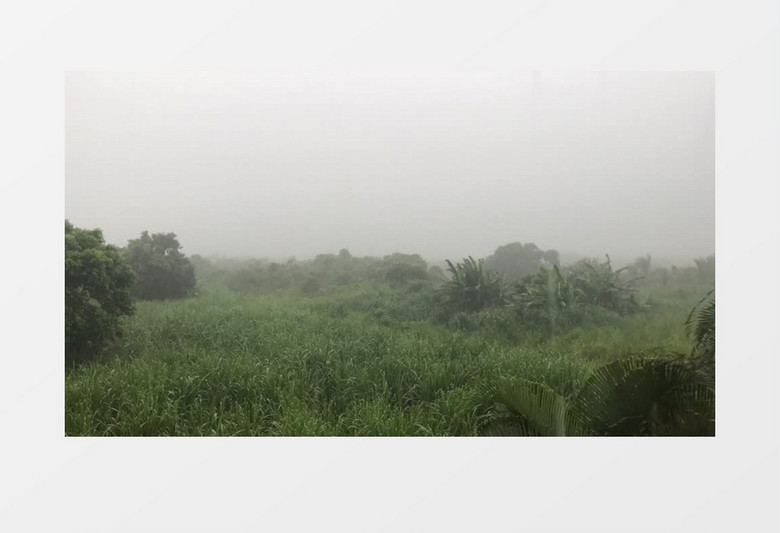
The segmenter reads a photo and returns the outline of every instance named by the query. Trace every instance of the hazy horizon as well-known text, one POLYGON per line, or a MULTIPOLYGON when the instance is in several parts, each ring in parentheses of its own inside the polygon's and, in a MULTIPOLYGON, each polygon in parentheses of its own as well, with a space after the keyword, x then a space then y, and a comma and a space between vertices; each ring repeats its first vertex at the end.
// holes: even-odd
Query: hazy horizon
POLYGON ((121 246, 144 231, 177 233, 185 253, 208 256, 304 259, 346 248, 355 256, 384 256, 394 252, 417 253, 432 261, 488 256, 500 245, 518 241, 558 250, 564 259, 570 256, 612 257, 618 262, 651 253, 655 261, 683 264, 715 252, 715 188, 714 75, 710 73, 348 73, 276 74, 245 72, 167 72, 121 72, 67 73, 65 87, 65 216, 78 227, 101 227, 108 242, 121 246))

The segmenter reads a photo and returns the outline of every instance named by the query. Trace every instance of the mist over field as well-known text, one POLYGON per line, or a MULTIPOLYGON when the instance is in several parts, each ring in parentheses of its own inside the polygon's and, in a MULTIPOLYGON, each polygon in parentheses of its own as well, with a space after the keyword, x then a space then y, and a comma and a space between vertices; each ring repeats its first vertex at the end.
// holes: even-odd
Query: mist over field
POLYGON ((714 182, 714 75, 707 73, 246 73, 218 72, 103 73, 68 73, 65 85, 65 217, 78 227, 101 227, 107 242, 122 246, 142 232, 176 232, 186 254, 304 259, 346 248, 355 256, 383 256, 394 252, 417 253, 432 261, 488 256, 500 245, 516 241, 536 243, 542 249, 558 249, 562 260, 579 256, 610 257, 624 263, 650 252, 655 262, 691 265, 693 258, 711 255, 715 249, 714 182))
POLYGON ((65 363, 66 435, 617 436, 715 435, 714 77, 703 73, 349 73, 281 74, 170 71, 157 73, 72 73, 66 77, 65 363))

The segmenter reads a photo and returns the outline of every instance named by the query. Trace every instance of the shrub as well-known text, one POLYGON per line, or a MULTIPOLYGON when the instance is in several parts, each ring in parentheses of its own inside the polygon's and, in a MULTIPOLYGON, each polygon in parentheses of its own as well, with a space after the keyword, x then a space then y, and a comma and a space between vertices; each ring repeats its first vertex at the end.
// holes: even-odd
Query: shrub
POLYGON ((604 264, 589 260, 582 260, 567 268, 559 268, 556 264, 549 270, 544 268, 526 277, 519 286, 517 301, 525 310, 554 313, 566 311, 579 312, 578 307, 596 307, 624 315, 631 314, 639 310, 639 305, 634 296, 635 289, 631 285, 632 281, 624 282, 620 281, 620 274, 625 269, 613 270, 608 256, 604 264))
POLYGON ((397 263, 389 268, 385 274, 385 281, 392 285, 402 285, 415 280, 424 280, 428 279, 428 273, 425 267, 403 263, 397 263))
POLYGON ((482 309, 503 305, 505 298, 503 283, 499 275, 485 269, 483 260, 476 261, 471 256, 454 265, 448 260, 446 261, 452 278, 445 283, 442 289, 446 299, 445 305, 452 312, 474 312, 482 309))
POLYGON ((134 281, 133 272, 123 260, 117 247, 105 244, 101 229, 88 230, 74 227, 67 219, 65 225, 65 362, 74 362, 98 355, 107 344, 121 334, 120 316, 132 314, 133 309, 130 291, 134 281))

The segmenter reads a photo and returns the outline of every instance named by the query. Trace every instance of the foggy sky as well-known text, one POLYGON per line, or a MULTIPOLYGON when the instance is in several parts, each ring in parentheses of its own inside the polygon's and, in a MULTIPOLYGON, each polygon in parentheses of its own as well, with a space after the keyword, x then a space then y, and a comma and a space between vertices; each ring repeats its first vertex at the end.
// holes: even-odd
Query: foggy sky
POLYGON ((347 247, 354 256, 418 253, 432 260, 488 256, 497 246, 515 241, 530 242, 568 254, 629 259, 646 253, 680 263, 715 252, 715 198, 714 75, 707 73, 295 73, 172 72, 68 73, 65 84, 65 216, 78 227, 101 227, 108 242, 121 246, 142 232, 176 232, 187 254, 303 259, 347 247))

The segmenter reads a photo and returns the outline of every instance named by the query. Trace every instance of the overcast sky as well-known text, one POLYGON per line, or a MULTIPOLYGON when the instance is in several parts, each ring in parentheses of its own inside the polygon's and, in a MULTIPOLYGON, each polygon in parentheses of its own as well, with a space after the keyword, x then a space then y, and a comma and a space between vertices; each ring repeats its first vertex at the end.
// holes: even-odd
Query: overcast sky
POLYGON ((530 242, 568 254, 629 259, 646 253, 681 264, 715 251, 715 193, 714 75, 707 73, 338 73, 292 74, 172 71, 156 73, 70 73, 66 76, 65 165, 65 214, 76 226, 102 229, 107 241, 121 246, 144 230, 177 233, 186 254, 306 258, 347 247, 354 255, 385 255, 393 252, 418 253, 432 260, 490 255, 497 246, 515 241, 530 242))

